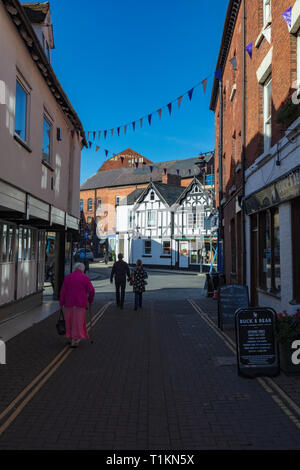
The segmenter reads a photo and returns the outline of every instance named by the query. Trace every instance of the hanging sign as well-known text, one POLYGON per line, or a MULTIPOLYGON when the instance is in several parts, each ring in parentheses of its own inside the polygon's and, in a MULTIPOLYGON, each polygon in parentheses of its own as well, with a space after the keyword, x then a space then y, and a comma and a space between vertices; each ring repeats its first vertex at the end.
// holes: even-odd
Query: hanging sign
POLYGON ((238 368, 238 374, 246 377, 265 376, 275 376, 279 374, 279 364, 278 347, 275 335, 276 313, 272 308, 242 308, 237 311, 235 317, 236 340, 238 368))

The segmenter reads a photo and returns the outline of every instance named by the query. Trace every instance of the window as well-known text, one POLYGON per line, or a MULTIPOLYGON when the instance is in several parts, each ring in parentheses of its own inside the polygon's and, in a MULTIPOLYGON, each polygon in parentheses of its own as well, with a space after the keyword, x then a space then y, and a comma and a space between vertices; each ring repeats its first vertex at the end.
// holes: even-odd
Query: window
POLYGON ((88 201, 87 209, 89 212, 92 211, 93 202, 91 198, 89 198, 88 201))
POLYGON ((43 135, 42 154, 42 158, 44 162, 50 163, 51 157, 51 125, 48 120, 44 117, 43 122, 43 135))
POLYGON ((27 121, 28 94, 18 81, 16 83, 16 92, 15 115, 15 132, 24 142, 28 142, 27 121))
POLYGON ((147 227, 156 227, 157 219, 157 212, 155 211, 147 211, 147 227))
POLYGON ((132 228, 133 220, 133 212, 134 211, 130 210, 128 216, 128 226, 130 230, 132 228))
POLYGON ((4 224, 0 224, 0 263, 2 263, 13 262, 14 258, 15 250, 15 227, 10 225, 4 224))
POLYGON ((144 240, 144 255, 151 255, 151 247, 152 243, 151 240, 144 240))
POLYGON ((97 209, 101 209, 101 198, 97 198, 97 207, 96 205, 97 209))
POLYGON ((259 215, 259 257, 260 261, 259 278, 259 286, 266 291, 276 293, 280 293, 281 288, 280 273, 280 239, 279 216, 279 210, 277 208, 262 212, 259 215))
POLYGON ((150 195, 150 199, 151 201, 155 200, 155 195, 154 191, 151 191, 150 195))
POLYGON ((84 205, 82 198, 80 201, 80 211, 83 211, 83 203, 84 205))
POLYGON ((163 241, 162 250, 163 255, 171 255, 171 244, 170 240, 166 241, 163 241))
POLYGON ((271 0, 263 0, 263 22, 265 26, 267 24, 269 19, 270 19, 271 13, 271 0))
POLYGON ((93 217, 88 217, 87 219, 87 223, 89 227, 90 228, 91 228, 92 218, 93 217))
POLYGON ((188 213, 188 228, 191 229, 200 229, 200 230, 204 229, 204 211, 199 208, 197 212, 195 211, 188 213))
POLYGON ((115 199, 115 205, 118 206, 119 206, 121 197, 120 196, 116 196, 115 199))
POLYGON ((272 80, 270 76, 266 81, 264 85, 264 150, 265 152, 269 150, 271 146, 272 129, 271 124, 272 126, 271 116, 272 118, 272 80))

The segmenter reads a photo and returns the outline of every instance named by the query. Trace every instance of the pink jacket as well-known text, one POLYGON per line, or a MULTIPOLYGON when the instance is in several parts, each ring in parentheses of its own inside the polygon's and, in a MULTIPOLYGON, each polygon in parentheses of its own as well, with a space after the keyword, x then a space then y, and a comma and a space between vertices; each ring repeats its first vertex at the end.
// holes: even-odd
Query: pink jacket
POLYGON ((60 294, 60 307, 72 307, 74 306, 88 308, 88 302, 92 303, 94 298, 95 292, 94 288, 88 276, 84 274, 79 270, 75 270, 74 272, 66 276, 63 283, 60 294))

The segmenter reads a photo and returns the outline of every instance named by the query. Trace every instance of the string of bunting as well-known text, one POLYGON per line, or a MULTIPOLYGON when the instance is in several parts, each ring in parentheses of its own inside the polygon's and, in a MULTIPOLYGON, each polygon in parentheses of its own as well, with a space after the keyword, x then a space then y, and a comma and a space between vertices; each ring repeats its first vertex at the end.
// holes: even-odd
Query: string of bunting
POLYGON ((149 126, 151 126, 153 114, 157 113, 160 120, 161 119, 164 107, 168 110, 169 115, 171 115, 173 107, 173 104, 177 102, 178 108, 179 110, 183 99, 187 95, 191 102, 194 92, 195 88, 199 87, 201 84, 205 95, 206 92, 208 79, 214 74, 211 74, 192 87, 192 88, 175 99, 171 101, 166 105, 131 122, 114 128, 104 130, 96 131, 87 131, 87 136, 88 144, 90 149, 95 145, 96 149, 96 153, 101 147, 95 143, 95 139, 96 140, 100 141, 101 136, 103 136, 105 140, 110 134, 111 138, 114 135, 120 136, 121 129, 125 130, 124 131, 124 135, 126 135, 128 128, 132 127, 132 130, 135 131, 138 123, 141 129, 145 121, 148 121, 149 126), (89 140, 91 136, 91 140, 89 140))
MULTIPOLYGON (((191 102, 194 91, 198 86, 202 85, 204 93, 206 93, 208 79, 213 75, 211 74, 192 87, 192 88, 170 102, 166 105, 152 112, 147 114, 136 120, 126 124, 110 129, 111 138, 116 132, 119 137, 122 127, 126 136, 127 130, 131 125, 134 132, 136 129, 136 124, 139 123, 141 129, 146 118, 150 127, 151 125, 153 116, 156 112, 161 120, 163 108, 168 108, 169 116, 172 112, 172 107, 175 102, 177 102, 179 110, 183 98, 187 95, 191 102)), ((88 131, 87 134, 88 145, 90 150, 94 144, 96 147, 96 152, 100 151, 100 146, 89 140, 91 134, 94 142, 97 138, 99 142, 102 134, 106 140, 109 132, 108 128, 107 130, 92 131, 88 131)), ((292 7, 290 7, 285 11, 281 15, 287 24, 289 29, 291 28, 292 16, 292 7)), ((271 43, 271 27, 268 23, 262 31, 262 33, 268 42, 271 43)), ((252 41, 244 47, 251 60, 253 56, 253 45, 254 41, 252 41)), ((218 68, 215 72, 215 76, 220 82, 222 79, 222 69, 218 68)), ((235 55, 230 61, 235 71, 237 68, 237 60, 235 55)), ((110 152, 106 149, 104 149, 106 156, 107 157, 110 152)))

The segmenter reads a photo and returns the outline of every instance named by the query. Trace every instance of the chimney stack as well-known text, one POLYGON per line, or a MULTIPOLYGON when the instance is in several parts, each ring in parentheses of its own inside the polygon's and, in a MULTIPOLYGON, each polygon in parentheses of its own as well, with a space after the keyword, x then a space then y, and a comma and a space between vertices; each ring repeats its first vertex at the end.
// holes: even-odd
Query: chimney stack
POLYGON ((167 173, 163 173, 162 176, 162 183, 168 185, 180 187, 181 185, 181 176, 167 173))

